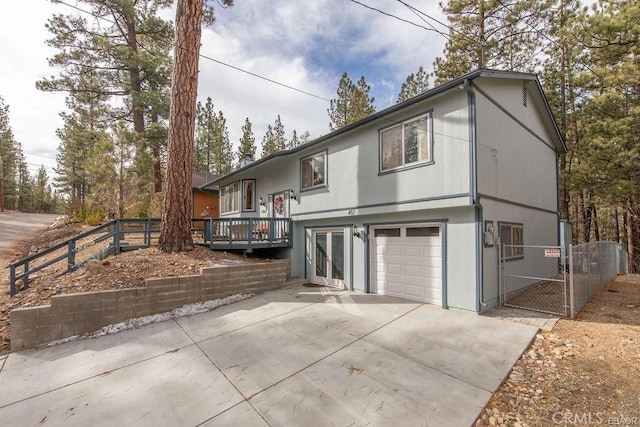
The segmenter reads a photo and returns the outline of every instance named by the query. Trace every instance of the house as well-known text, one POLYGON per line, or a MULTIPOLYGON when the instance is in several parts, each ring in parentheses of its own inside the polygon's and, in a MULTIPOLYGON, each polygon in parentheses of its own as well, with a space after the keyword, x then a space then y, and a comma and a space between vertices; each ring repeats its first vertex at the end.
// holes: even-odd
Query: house
POLYGON ((218 186, 210 183, 218 177, 218 175, 206 172, 198 172, 194 171, 192 174, 192 194, 193 218, 204 218, 219 217, 219 195, 218 186))
MULTIPOLYGON (((267 156, 213 181, 221 190, 221 218, 291 218, 290 246, 276 250, 275 256, 291 258, 292 274, 317 283, 420 301, 448 308, 480 312, 498 303, 498 238, 504 244, 557 245, 559 241, 558 156, 567 151, 536 75, 486 70, 477 70, 296 148, 267 156)), ((505 257, 515 262, 524 255, 515 249, 505 257)))

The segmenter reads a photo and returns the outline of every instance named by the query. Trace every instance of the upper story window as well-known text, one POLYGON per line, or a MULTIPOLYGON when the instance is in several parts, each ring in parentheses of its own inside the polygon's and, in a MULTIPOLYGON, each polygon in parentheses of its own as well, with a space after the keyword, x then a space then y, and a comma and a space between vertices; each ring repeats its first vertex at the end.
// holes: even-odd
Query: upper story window
POLYGON ((382 130, 380 133, 380 172, 386 172, 417 164, 428 162, 432 161, 431 144, 431 126, 430 122, 431 116, 431 112, 419 117, 382 130))
POLYGON ((240 195, 239 182, 235 182, 233 183, 222 187, 220 194, 220 210, 222 214, 234 212, 239 212, 239 201, 240 195))
POLYGON ((327 152, 323 151, 301 159, 301 190, 303 190, 326 186, 327 184, 327 152))

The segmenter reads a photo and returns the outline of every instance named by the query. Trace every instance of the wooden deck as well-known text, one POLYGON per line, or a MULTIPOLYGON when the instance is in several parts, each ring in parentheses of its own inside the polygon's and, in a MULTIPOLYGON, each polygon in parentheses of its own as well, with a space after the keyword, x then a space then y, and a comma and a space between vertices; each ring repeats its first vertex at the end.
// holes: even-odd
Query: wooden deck
POLYGON ((194 243, 208 247, 213 250, 243 250, 249 252, 257 249, 283 248, 292 246, 293 229, 291 218, 215 218, 202 220, 202 228, 194 228, 194 243))

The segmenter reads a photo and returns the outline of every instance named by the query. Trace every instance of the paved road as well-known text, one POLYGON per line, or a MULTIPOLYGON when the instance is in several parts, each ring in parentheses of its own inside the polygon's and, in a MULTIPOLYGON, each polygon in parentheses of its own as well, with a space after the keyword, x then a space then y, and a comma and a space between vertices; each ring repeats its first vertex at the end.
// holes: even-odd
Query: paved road
POLYGON ((58 215, 44 214, 30 214, 17 212, 15 213, 0 213, 0 267, 4 267, 4 262, 2 259, 2 252, 11 247, 20 240, 24 239, 34 234, 38 231, 43 230, 53 223, 58 215))
POLYGON ((538 330, 534 327, 384 296, 292 285, 286 289, 265 293, 203 314, 180 318, 94 339, 81 340, 37 350, 13 353, 0 359, 0 424, 9 426, 28 425, 102 426, 121 425, 152 426, 264 426, 393 425, 470 426, 538 330))

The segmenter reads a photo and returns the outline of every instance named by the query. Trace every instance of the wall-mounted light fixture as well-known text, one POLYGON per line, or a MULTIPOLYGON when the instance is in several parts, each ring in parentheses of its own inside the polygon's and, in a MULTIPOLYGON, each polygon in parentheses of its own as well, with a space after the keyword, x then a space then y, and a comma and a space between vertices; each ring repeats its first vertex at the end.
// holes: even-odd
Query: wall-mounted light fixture
POLYGON ((265 205, 264 201, 262 197, 260 197, 259 200, 259 205, 262 207, 266 206, 265 205))
POLYGON ((294 191, 295 190, 291 189, 289 190, 290 198, 297 201, 297 196, 294 191))
POLYGON ((355 224, 352 225, 353 231, 353 236, 357 237, 361 237, 361 232, 360 232, 355 224))

